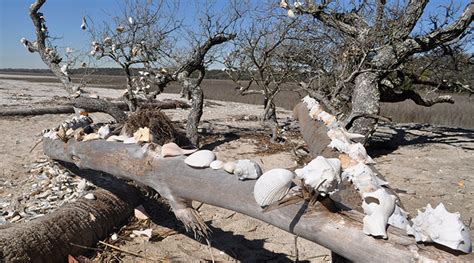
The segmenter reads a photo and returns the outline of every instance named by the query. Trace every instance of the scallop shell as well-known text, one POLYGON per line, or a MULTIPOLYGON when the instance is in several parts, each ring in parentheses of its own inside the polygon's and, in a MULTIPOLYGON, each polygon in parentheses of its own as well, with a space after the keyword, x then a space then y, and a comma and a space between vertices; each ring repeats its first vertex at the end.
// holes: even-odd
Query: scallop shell
POLYGON ((219 160, 214 160, 216 161, 212 161, 210 164, 210 167, 215 170, 217 170, 223 168, 224 163, 223 162, 219 160))
POLYGON ((388 220, 394 211, 396 198, 395 196, 390 194, 383 188, 379 188, 379 189, 373 192, 367 193, 362 193, 363 200, 362 207, 366 215, 363 219, 363 232, 368 235, 376 236, 380 236, 387 239, 386 227, 388 223, 388 220))
POLYGON ((433 242, 467 253, 472 253, 472 247, 469 229, 461 221, 459 213, 449 213, 441 202, 434 210, 429 203, 427 206, 425 212, 418 211, 418 215, 412 220, 413 224, 412 226, 407 226, 407 234, 415 236, 416 241, 433 242))
POLYGON ((290 188, 294 175, 291 171, 284 169, 273 169, 264 173, 257 181, 254 187, 254 197, 257 203, 262 207, 264 207, 274 203, 282 199, 288 192, 290 188))
POLYGON ((161 153, 163 157, 178 156, 182 155, 186 155, 191 154, 197 151, 197 149, 184 149, 180 148, 177 144, 173 143, 167 143, 162 146, 162 148, 161 153))
POLYGON ((211 162, 215 160, 216 159, 216 155, 212 151, 208 150, 201 150, 192 154, 185 159, 184 162, 188 165, 192 167, 199 168, 209 167, 211 162))
POLYGON ((256 179, 260 176, 262 175, 262 171, 260 167, 256 162, 246 159, 244 160, 240 160, 236 161, 235 166, 233 173, 233 174, 237 175, 239 180, 252 179, 256 179))
POLYGON ((233 162, 227 162, 223 164, 223 168, 226 172, 231 173, 233 173, 235 168, 235 163, 233 162))

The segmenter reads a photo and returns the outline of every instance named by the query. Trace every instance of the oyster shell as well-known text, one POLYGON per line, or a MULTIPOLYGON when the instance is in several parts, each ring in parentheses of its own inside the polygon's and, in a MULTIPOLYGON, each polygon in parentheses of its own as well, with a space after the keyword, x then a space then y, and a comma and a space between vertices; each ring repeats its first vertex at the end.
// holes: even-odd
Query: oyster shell
POLYGON ((192 167, 197 168, 202 168, 209 167, 211 162, 215 160, 216 159, 216 155, 212 151, 208 150, 199 150, 187 157, 184 161, 186 164, 192 167))
POLYGON ((233 173, 233 174, 237 175, 239 180, 252 179, 256 179, 260 176, 262 175, 262 171, 260 167, 256 162, 246 159, 244 160, 239 160, 235 162, 235 167, 233 173))
POLYGON ((264 207, 274 203, 282 199, 288 192, 290 188, 294 175, 291 171, 284 169, 273 169, 264 173, 257 181, 254 187, 254 197, 257 203, 262 207, 264 207))
POLYGON ((449 213, 441 202, 434 210, 429 203, 423 213, 418 210, 418 215, 412 220, 413 224, 412 226, 407 226, 407 232, 409 235, 413 235, 418 242, 434 242, 467 253, 472 253, 472 247, 469 229, 461 221, 459 213, 449 213))

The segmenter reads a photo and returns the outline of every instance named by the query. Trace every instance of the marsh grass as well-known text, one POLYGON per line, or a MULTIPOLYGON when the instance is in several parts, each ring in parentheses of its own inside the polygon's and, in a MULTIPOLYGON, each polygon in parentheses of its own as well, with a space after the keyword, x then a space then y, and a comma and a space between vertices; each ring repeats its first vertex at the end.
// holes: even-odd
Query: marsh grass
MULTIPOLYGON (((407 101, 396 103, 382 103, 381 108, 381 115, 391 118, 395 123, 424 123, 436 125, 474 129, 474 97, 458 94, 452 94, 455 100, 455 104, 437 104, 431 107, 425 107, 417 105, 411 101, 407 101)), ((224 101, 229 101, 260 105, 263 105, 263 96, 255 95, 240 96, 235 88, 236 86, 231 80, 223 80, 205 79, 202 84, 205 96, 208 99, 224 101)), ((125 78, 120 76, 92 75, 90 80, 89 85, 98 85, 105 88, 125 89, 125 78)), ((304 92, 286 91, 280 92, 276 99, 276 105, 283 108, 290 110, 296 105, 305 94, 304 92)), ((43 77, 39 74, 32 78, 23 78, 23 80, 34 82, 59 82, 54 79, 43 77)), ((178 83, 172 83, 164 91, 168 93, 180 93, 180 87, 178 83)), ((73 77, 73 82, 80 79, 73 77)), ((257 112, 254 114, 258 115, 261 113, 257 112)))

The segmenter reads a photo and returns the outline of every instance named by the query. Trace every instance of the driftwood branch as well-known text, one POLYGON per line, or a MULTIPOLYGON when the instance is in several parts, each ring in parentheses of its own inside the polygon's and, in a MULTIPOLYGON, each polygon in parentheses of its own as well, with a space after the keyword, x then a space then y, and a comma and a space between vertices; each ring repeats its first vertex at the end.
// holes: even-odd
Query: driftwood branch
POLYGON ((473 255, 455 255, 431 246, 418 246, 412 238, 407 236, 400 230, 389 228, 388 235, 388 240, 377 239, 364 235, 362 231, 362 214, 352 211, 331 212, 320 203, 315 206, 310 214, 304 214, 308 204, 301 202, 265 212, 256 204, 253 195, 253 188, 256 181, 240 181, 232 175, 221 170, 203 169, 195 169, 188 166, 184 163, 184 157, 155 158, 156 153, 136 144, 124 144, 116 142, 97 141, 79 142, 72 140, 66 143, 59 140, 44 139, 44 150, 47 155, 54 159, 72 163, 81 168, 87 168, 107 172, 121 178, 131 179, 141 184, 149 186, 159 192, 161 196, 167 198, 177 216, 182 207, 175 205, 185 203, 194 200, 235 211, 263 221, 327 247, 334 252, 351 260, 368 262, 383 259, 390 262, 401 262, 430 260, 449 261, 474 261, 473 255))
POLYGON ((454 100, 451 96, 447 95, 438 96, 432 99, 424 98, 420 94, 413 90, 403 90, 399 92, 390 89, 383 92, 380 98, 381 102, 399 102, 404 101, 410 99, 418 105, 429 107, 435 104, 442 103, 447 103, 454 104, 454 100))
MULTIPOLYGON (((74 106, 70 104, 63 105, 44 107, 38 107, 15 109, 10 109, 0 110, 0 116, 28 116, 32 115, 55 114, 63 114, 74 113, 74 106)), ((185 109, 190 107, 187 103, 175 100, 168 100, 149 103, 141 104, 162 109, 170 109, 183 108, 185 109)), ((128 105, 124 102, 111 102, 121 110, 128 110, 128 105)), ((99 109, 90 107, 86 111, 91 112, 102 111, 99 109)), ((79 103, 76 105, 80 105, 79 103)))

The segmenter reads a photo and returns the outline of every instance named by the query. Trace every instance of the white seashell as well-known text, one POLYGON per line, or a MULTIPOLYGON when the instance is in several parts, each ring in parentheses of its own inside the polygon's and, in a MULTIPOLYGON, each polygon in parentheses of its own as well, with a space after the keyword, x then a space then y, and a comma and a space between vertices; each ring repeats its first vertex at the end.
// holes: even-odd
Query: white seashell
POLYGON ((373 192, 365 193, 362 194, 363 200, 362 207, 366 215, 363 219, 363 231, 366 235, 379 236, 387 239, 386 228, 389 218, 392 214, 394 212, 395 206, 396 197, 390 194, 383 188, 379 188, 379 189, 373 192))
POLYGON ((306 166, 301 169, 296 169, 295 172, 298 177, 304 179, 305 183, 310 186, 314 189, 318 191, 321 195, 331 194, 336 191, 338 186, 341 182, 341 178, 340 173, 341 163, 339 159, 333 158, 327 159, 321 156, 319 156, 306 165, 306 166))
POLYGON ((317 117, 323 110, 319 103, 310 108, 309 116, 313 119, 317 119, 317 117))
POLYGON ((118 235, 115 233, 111 235, 111 240, 113 240, 114 241, 118 239, 118 235))
POLYGON ((134 138, 136 142, 151 142, 152 140, 152 136, 148 127, 143 127, 145 128, 139 128, 133 135, 134 138))
POLYGON ((342 173, 342 177, 350 181, 354 184, 355 188, 363 192, 370 192, 374 191, 384 185, 388 185, 387 182, 379 178, 375 172, 367 165, 363 163, 359 163, 355 165, 348 168, 342 173))
POLYGON ((226 162, 225 164, 224 162, 223 168, 226 172, 231 173, 233 173, 235 168, 235 163, 233 162, 226 162))
POLYGON ((133 137, 128 137, 124 139, 123 142, 125 144, 132 144, 137 143, 136 139, 133 137))
POLYGON ((210 163, 210 167, 215 170, 217 170, 223 168, 224 164, 223 162, 219 160, 216 160, 210 163))
POLYGON ((434 242, 467 253, 472 253, 472 247, 469 229, 462 223, 458 212, 454 213, 449 213, 441 202, 434 210, 429 203, 423 213, 418 210, 418 215, 412 220, 413 224, 412 226, 407 226, 407 233, 414 236, 417 242, 434 242))
POLYGON ((152 229, 150 228, 148 229, 138 231, 140 230, 132 230, 132 233, 137 236, 139 237, 141 236, 145 236, 149 239, 148 240, 152 237, 152 229))
POLYGON ((288 13, 288 17, 293 18, 295 18, 295 13, 290 9, 289 8, 287 15, 288 13))
POLYGON ((309 95, 305 96, 302 100, 306 105, 308 110, 310 110, 315 106, 320 104, 313 98, 312 98, 309 95))
POLYGON ((109 137, 108 136, 107 141, 113 141, 122 142, 129 138, 129 137, 122 135, 116 136, 118 135, 113 135, 109 137))
POLYGON ((358 162, 363 162, 366 164, 375 164, 375 161, 368 155, 364 146, 360 143, 353 143, 348 146, 348 150, 346 153, 354 160, 358 162))
POLYGON ((209 167, 210 163, 216 159, 216 155, 212 151, 206 150, 201 150, 194 153, 189 156, 184 160, 186 164, 192 167, 199 168, 209 167))
POLYGON ((262 207, 264 207, 279 201, 287 194, 290 188, 294 175, 291 171, 284 169, 273 169, 264 173, 257 181, 254 187, 254 197, 257 203, 262 207))
POLYGON ((233 173, 233 174, 237 175, 239 180, 252 179, 257 179, 262 173, 262 171, 260 167, 256 162, 249 160, 245 159, 247 160, 239 160, 235 162, 235 167, 233 173))
POLYGON ((197 149, 183 149, 179 147, 176 143, 167 143, 162 146, 162 148, 161 153, 163 157, 178 156, 182 155, 186 155, 191 154, 197 151, 197 149))
POLYGON ((84 194, 84 198, 90 200, 94 200, 97 198, 93 195, 95 194, 89 193, 85 195, 84 194))
POLYGON ((352 143, 351 140, 354 139, 363 138, 366 136, 359 134, 353 133, 349 133, 345 128, 341 127, 337 128, 335 128, 328 131, 327 134, 330 139, 337 139, 342 141, 348 144, 352 143))
POLYGON ((335 149, 336 149, 340 152, 348 152, 348 148, 350 144, 344 141, 340 140, 336 138, 333 138, 328 146, 329 147, 335 149))
POLYGON ((322 111, 317 115, 317 119, 324 122, 325 125, 330 125, 337 121, 335 116, 328 113, 324 111, 322 111))
POLYGON ((98 132, 97 132, 100 138, 105 139, 110 133, 110 128, 108 124, 105 125, 99 128, 98 132))
POLYGON ((90 134, 85 135, 82 140, 82 141, 86 142, 84 141, 88 141, 100 139, 100 136, 98 134, 94 133, 90 133, 90 134))
POLYGON ((406 230, 408 225, 409 225, 408 217, 408 213, 397 205, 395 205, 395 207, 394 211, 388 220, 388 224, 389 224, 395 227, 406 230))

